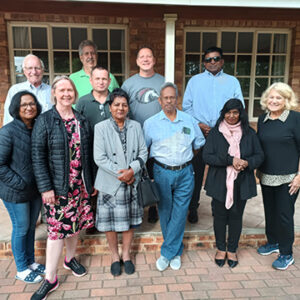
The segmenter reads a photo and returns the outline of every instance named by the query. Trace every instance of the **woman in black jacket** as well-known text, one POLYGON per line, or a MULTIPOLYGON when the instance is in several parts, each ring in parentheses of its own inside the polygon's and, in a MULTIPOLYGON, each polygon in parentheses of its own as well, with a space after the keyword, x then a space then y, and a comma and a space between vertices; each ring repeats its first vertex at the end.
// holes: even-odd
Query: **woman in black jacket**
POLYGON ((11 245, 17 269, 16 279, 22 280, 27 283, 36 283, 42 280, 40 274, 44 273, 45 269, 44 265, 35 263, 34 247, 35 229, 41 205, 41 198, 38 192, 33 172, 31 157, 31 133, 35 118, 41 113, 41 107, 34 94, 27 91, 20 91, 13 96, 11 103, 9 107, 9 112, 14 120, 0 129, 0 196, 9 214, 13 227, 11 239, 11 245))
POLYGON ((47 216, 48 230, 48 236, 46 254, 46 273, 45 280, 41 286, 34 294, 31 299, 45 299, 49 293, 57 288, 59 284, 57 278, 57 267, 64 245, 66 246, 66 255, 64 261, 64 268, 72 271, 75 276, 79 277, 86 275, 86 268, 75 259, 75 252, 80 231, 93 226, 93 215, 90 204, 90 196, 93 192, 92 151, 92 138, 89 123, 84 117, 71 108, 77 98, 77 93, 74 83, 66 76, 55 77, 52 87, 52 92, 55 104, 52 109, 41 115, 37 120, 33 130, 32 145, 32 154, 33 166, 38 188, 41 193, 47 216))
POLYGON ((242 228, 242 218, 247 199, 251 198, 257 195, 254 171, 263 161, 264 155, 258 139, 254 130, 249 125, 247 114, 240 100, 236 99, 230 99, 225 103, 215 127, 210 132, 203 150, 203 159, 209 166, 205 187, 207 194, 212 197, 212 211, 214 219, 214 228, 217 250, 215 261, 218 266, 223 267, 227 256, 229 267, 234 268, 238 263, 236 252, 242 228), (226 225, 228 225, 228 238, 226 243, 226 225))

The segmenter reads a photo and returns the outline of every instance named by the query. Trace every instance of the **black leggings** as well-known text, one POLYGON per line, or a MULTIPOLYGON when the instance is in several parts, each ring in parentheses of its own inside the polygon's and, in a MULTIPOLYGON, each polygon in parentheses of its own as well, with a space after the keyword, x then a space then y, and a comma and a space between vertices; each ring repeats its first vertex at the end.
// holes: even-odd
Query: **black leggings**
POLYGON ((215 236, 217 249, 221 251, 227 251, 235 253, 238 246, 239 241, 242 228, 242 221, 244 209, 247 201, 239 200, 234 202, 233 206, 229 210, 225 208, 225 203, 212 198, 212 213, 214 218, 213 223, 215 236), (228 225, 228 238, 226 244, 226 225, 228 225))

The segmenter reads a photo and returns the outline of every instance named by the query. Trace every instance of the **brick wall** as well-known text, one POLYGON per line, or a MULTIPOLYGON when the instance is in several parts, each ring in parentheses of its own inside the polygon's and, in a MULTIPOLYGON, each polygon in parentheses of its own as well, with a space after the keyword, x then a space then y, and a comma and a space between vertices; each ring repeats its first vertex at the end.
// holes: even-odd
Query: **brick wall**
MULTIPOLYGON (((14 21, 49 22, 88 24, 123 24, 128 26, 129 40, 129 76, 137 72, 136 61, 136 52, 139 47, 143 45, 150 45, 153 49, 157 58, 156 71, 161 74, 164 74, 164 48, 165 26, 162 12, 161 17, 130 17, 83 15, 48 14, 28 13, 10 13, 0 13, 0 64, 1 68, 0 79, 0 124, 2 124, 3 116, 3 105, 10 83, 7 31, 7 21, 14 21)), ((183 53, 184 45, 184 29, 186 26, 205 27, 239 27, 244 28, 248 27, 277 28, 288 28, 292 29, 292 38, 290 72, 289 76, 291 85, 298 95, 300 94, 300 21, 293 20, 289 21, 285 20, 276 21, 270 20, 252 20, 234 19, 230 20, 226 19, 212 19, 211 17, 206 19, 199 19, 180 18, 180 13, 176 25, 176 34, 175 81, 178 85, 180 98, 178 103, 181 103, 184 77, 183 53)))

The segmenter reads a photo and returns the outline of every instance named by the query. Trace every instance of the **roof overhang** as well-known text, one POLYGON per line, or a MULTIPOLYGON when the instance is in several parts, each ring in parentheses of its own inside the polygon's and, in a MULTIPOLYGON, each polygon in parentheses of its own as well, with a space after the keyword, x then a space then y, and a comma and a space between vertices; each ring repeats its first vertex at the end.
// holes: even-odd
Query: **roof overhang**
POLYGON ((300 0, 284 0, 286 1, 278 0, 218 0, 209 0, 211 1, 203 0, 148 0, 144 1, 136 0, 66 0, 69 2, 88 2, 111 3, 115 3, 129 4, 168 5, 193 6, 204 6, 237 7, 262 8, 279 8, 283 9, 300 8, 300 0))

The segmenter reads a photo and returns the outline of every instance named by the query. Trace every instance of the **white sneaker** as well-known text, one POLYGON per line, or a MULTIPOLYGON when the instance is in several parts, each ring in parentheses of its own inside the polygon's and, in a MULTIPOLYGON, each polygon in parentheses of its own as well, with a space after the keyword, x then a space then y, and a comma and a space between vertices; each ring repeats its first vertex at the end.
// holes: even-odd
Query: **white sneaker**
POLYGON ((179 270, 181 267, 181 258, 180 256, 176 256, 172 259, 171 259, 170 263, 170 267, 174 270, 179 270))
POLYGON ((156 267, 159 271, 163 271, 168 268, 169 264, 170 263, 168 259, 163 256, 159 256, 161 257, 156 261, 156 267))

